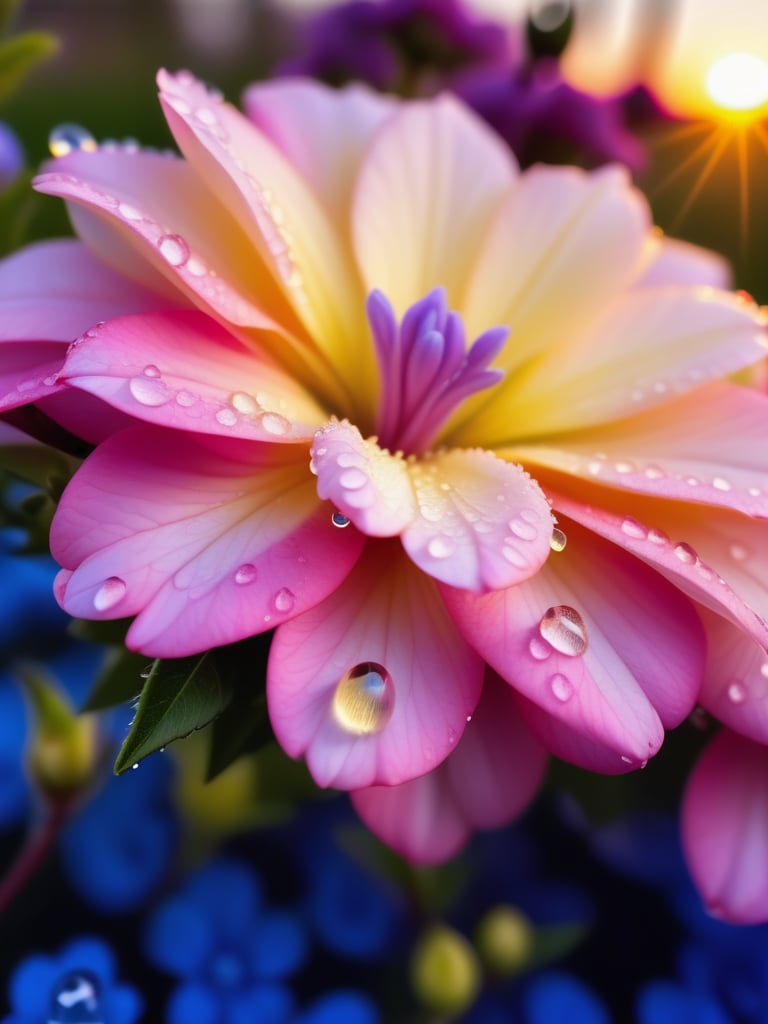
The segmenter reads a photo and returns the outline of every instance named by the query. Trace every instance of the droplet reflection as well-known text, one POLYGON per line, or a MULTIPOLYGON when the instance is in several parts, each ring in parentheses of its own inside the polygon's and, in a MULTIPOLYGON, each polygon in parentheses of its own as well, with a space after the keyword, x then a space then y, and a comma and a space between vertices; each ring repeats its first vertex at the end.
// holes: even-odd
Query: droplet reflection
POLYGON ((333 696, 332 709, 336 721, 346 732, 360 736, 376 734, 384 728, 391 718, 394 709, 395 695, 394 686, 389 672, 380 664, 373 662, 365 662, 357 665, 346 672, 337 685, 333 696))

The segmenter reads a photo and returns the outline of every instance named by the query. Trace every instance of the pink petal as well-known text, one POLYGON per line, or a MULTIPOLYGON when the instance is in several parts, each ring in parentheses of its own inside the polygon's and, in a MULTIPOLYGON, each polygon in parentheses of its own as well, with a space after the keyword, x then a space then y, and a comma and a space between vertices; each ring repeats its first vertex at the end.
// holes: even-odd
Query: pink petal
POLYGON ((478 449, 473 451, 447 450, 408 464, 418 504, 419 514, 402 532, 402 542, 409 555, 420 568, 442 582, 479 593, 508 587, 528 578, 540 568, 549 555, 553 521, 548 503, 539 487, 520 466, 497 458, 490 453, 478 449))
MULTIPOLYGON (((486 228, 504 192, 515 179, 516 169, 508 151, 488 127, 457 101, 445 95, 436 100, 403 104, 382 126, 369 148, 362 163, 352 210, 352 226, 355 248, 367 291, 377 288, 385 294, 399 316, 437 285, 445 287, 451 307, 457 306, 486 228)), ((493 318, 468 334, 472 337, 501 322, 493 318)))
POLYGON ((694 286, 703 285, 719 289, 729 288, 731 284, 731 274, 727 261, 718 254, 684 241, 663 237, 653 237, 648 244, 648 263, 633 287, 640 288, 674 284, 694 286))
MULTIPOLYGON (((608 539, 652 567, 682 592, 729 621, 742 633, 764 646, 768 646, 768 625, 745 601, 740 592, 746 576, 733 573, 737 559, 725 548, 735 543, 742 528, 750 532, 750 543, 755 543, 762 526, 734 513, 648 499, 642 496, 632 496, 630 500, 619 492, 609 489, 581 487, 578 498, 548 489, 556 510, 579 522, 594 533, 608 539), (733 577, 735 589, 719 572, 733 577), (719 570, 708 563, 713 559, 719 570), (694 544, 703 547, 700 554, 694 544), (730 573, 725 559, 731 562, 730 573)), ((751 601, 762 586, 755 577, 747 596, 751 601)))
POLYGON ((374 440, 364 440, 355 426, 334 421, 317 433, 312 450, 312 466, 318 477, 318 494, 328 499, 361 530, 371 536, 392 536, 400 534, 406 551, 422 570, 445 583, 480 592, 512 585, 532 575, 548 557, 553 518, 542 491, 521 468, 482 451, 449 451, 407 460, 380 448, 374 440))
POLYGON ((8 409, 50 395, 59 388, 56 378, 66 352, 66 345, 95 323, 105 318, 157 305, 159 297, 120 277, 90 254, 80 242, 62 239, 33 244, 0 262, 0 409, 8 409))
MULTIPOLYGON (((503 394, 505 420, 501 413, 500 398, 494 397, 488 411, 459 434, 460 443, 478 443, 476 439, 484 436, 486 445, 501 444, 524 424, 527 436, 544 436, 568 431, 605 430, 605 424, 618 420, 618 430, 632 429, 628 417, 646 412, 646 422, 652 431, 660 416, 676 417, 672 399, 688 395, 712 421, 701 386, 753 365, 766 356, 766 318, 758 308, 733 295, 708 289, 648 288, 630 292, 609 306, 597 323, 581 333, 571 331, 559 345, 556 341, 534 366, 503 382, 495 391, 503 394)), ((579 434, 577 443, 589 442, 579 434)))
POLYGON ((51 531, 51 552, 65 569, 58 597, 65 609, 78 617, 101 619, 138 615, 128 634, 129 646, 152 656, 174 657, 198 652, 261 632, 307 609, 336 588, 358 556, 363 540, 354 530, 340 531, 332 526, 330 508, 319 505, 307 466, 307 452, 301 446, 267 445, 234 439, 222 440, 140 425, 110 438, 87 459, 64 492, 51 531))
POLYGON ((255 347, 249 349, 206 315, 193 310, 118 318, 91 329, 70 350, 61 376, 66 382, 91 393, 132 416, 176 429, 275 442, 292 442, 311 439, 315 427, 326 415, 294 380, 267 360, 255 347))
MULTIPOLYGON (((555 720, 564 722, 564 741, 574 732, 584 736, 589 745, 608 749, 599 770, 624 771, 627 764, 639 766, 657 751, 663 739, 663 727, 677 724, 692 710, 702 677, 705 650, 701 625, 689 603, 676 590, 625 552, 600 542, 575 524, 564 525, 569 540, 565 550, 554 555, 535 577, 516 587, 480 597, 457 591, 445 591, 446 603, 465 637, 503 678, 555 720)), ((578 759, 569 742, 556 752, 578 759)))
MULTIPOLYGON (((546 466, 579 478, 573 485, 576 493, 589 486, 587 481, 640 494, 686 502, 721 506, 754 516, 768 516, 768 446, 761 440, 768 435, 768 396, 721 380, 653 409, 615 423, 555 440, 501 449, 504 455, 530 465, 546 466)), ((625 504, 636 499, 624 496, 625 504)))
POLYGON ((184 73, 173 76, 163 71, 158 76, 161 100, 170 128, 186 157, 243 228, 286 302, 326 359, 337 369, 355 365, 355 384, 373 377, 373 354, 359 340, 367 335, 363 302, 358 278, 346 243, 311 190, 311 179, 306 183, 280 151, 250 120, 209 92, 201 83, 184 73))
POLYGON ((279 149, 305 181, 309 183, 317 196, 335 219, 348 217, 353 184, 364 151, 376 129, 396 107, 395 99, 377 94, 360 85, 351 85, 339 91, 309 79, 282 79, 254 84, 244 92, 245 114, 279 149))
POLYGON ((417 570, 392 542, 369 543, 356 566, 337 591, 307 613, 280 627, 275 635, 269 661, 267 692, 271 720, 279 742, 292 757, 304 756, 318 785, 354 789, 375 784, 393 785, 424 774, 444 759, 459 739, 479 697, 483 674, 482 660, 461 640, 444 608, 435 583, 417 570), (366 663, 380 666, 387 679, 382 696, 353 703, 346 679, 350 671, 366 663))
POLYGON ((710 912, 717 917, 740 924, 754 924, 768 921, 768 748, 724 729, 715 737, 695 766, 687 785, 682 804, 682 836, 685 855, 693 878, 710 912))
POLYGON ((513 693, 506 684, 489 673, 478 707, 455 749, 444 762, 427 774, 396 786, 375 786, 351 792, 351 800, 357 812, 371 831, 413 864, 436 864, 456 854, 475 829, 497 827, 512 821, 526 808, 540 787, 547 764, 547 754, 525 727, 517 711, 513 693))
POLYGON ((707 635, 708 655, 704 680, 699 700, 702 706, 731 729, 760 743, 768 743, 768 655, 765 648, 726 620, 708 611, 703 611, 702 615, 707 635))
POLYGON ((106 262, 118 268, 125 275, 162 293, 174 305, 190 302, 231 323, 273 329, 277 321, 285 324, 289 307, 276 301, 277 293, 263 267, 259 273, 257 253, 246 233, 189 165, 177 159, 144 152, 130 153, 100 149, 94 152, 75 151, 48 163, 34 184, 39 191, 69 199, 71 216, 80 237, 106 262), (250 299, 257 293, 258 305, 250 299))

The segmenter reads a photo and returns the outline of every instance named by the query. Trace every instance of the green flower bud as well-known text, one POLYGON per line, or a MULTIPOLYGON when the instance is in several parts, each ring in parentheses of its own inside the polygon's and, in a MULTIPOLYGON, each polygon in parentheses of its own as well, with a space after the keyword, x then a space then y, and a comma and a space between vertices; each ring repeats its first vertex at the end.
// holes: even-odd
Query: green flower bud
POLYGON ((474 948, 462 934, 444 924, 433 925, 420 939, 412 955, 410 969, 412 986, 420 1002, 432 1012, 457 1016, 467 1010, 476 999, 481 987, 481 969, 474 948))
POLYGON ((486 913, 477 925, 475 939, 480 956, 488 969, 495 974, 506 975, 517 973, 529 963, 532 954, 534 934, 531 922, 521 911, 512 906, 502 904, 495 907, 486 913))

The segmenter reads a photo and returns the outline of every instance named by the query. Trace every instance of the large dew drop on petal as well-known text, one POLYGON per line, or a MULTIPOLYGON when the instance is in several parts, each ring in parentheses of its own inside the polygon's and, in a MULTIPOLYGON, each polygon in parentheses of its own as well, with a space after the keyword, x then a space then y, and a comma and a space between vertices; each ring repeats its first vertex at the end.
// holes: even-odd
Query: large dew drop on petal
POLYGON ((337 685, 332 702, 332 711, 338 723, 346 732, 356 735, 368 735, 380 732, 390 720, 394 709, 395 689, 389 672, 380 664, 373 662, 365 662, 357 665, 346 672, 337 685))

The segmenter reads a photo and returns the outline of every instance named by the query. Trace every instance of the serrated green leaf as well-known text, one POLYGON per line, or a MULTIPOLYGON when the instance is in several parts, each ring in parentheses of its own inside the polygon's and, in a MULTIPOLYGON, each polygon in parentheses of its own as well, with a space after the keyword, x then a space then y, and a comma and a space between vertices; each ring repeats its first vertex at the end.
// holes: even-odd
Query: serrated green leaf
POLYGON ((13 92, 23 79, 35 66, 55 53, 58 48, 58 40, 49 33, 39 32, 27 32, 7 39, 0 44, 0 101, 4 99, 13 92))
POLYGON ((258 751, 274 738, 267 714, 266 699, 263 694, 257 694, 246 700, 237 699, 212 723, 208 762, 205 778, 206 783, 212 781, 242 755, 258 751))
POLYGON ((129 702, 139 694, 144 684, 144 673, 150 663, 145 656, 127 650, 117 649, 110 653, 104 668, 95 683, 82 709, 84 711, 92 711, 101 710, 129 702))
POLYGON ((206 725, 219 715, 231 703, 232 687, 222 679, 210 651, 201 656, 156 661, 144 686, 130 731, 118 755, 114 770, 118 775, 148 755, 206 725))

